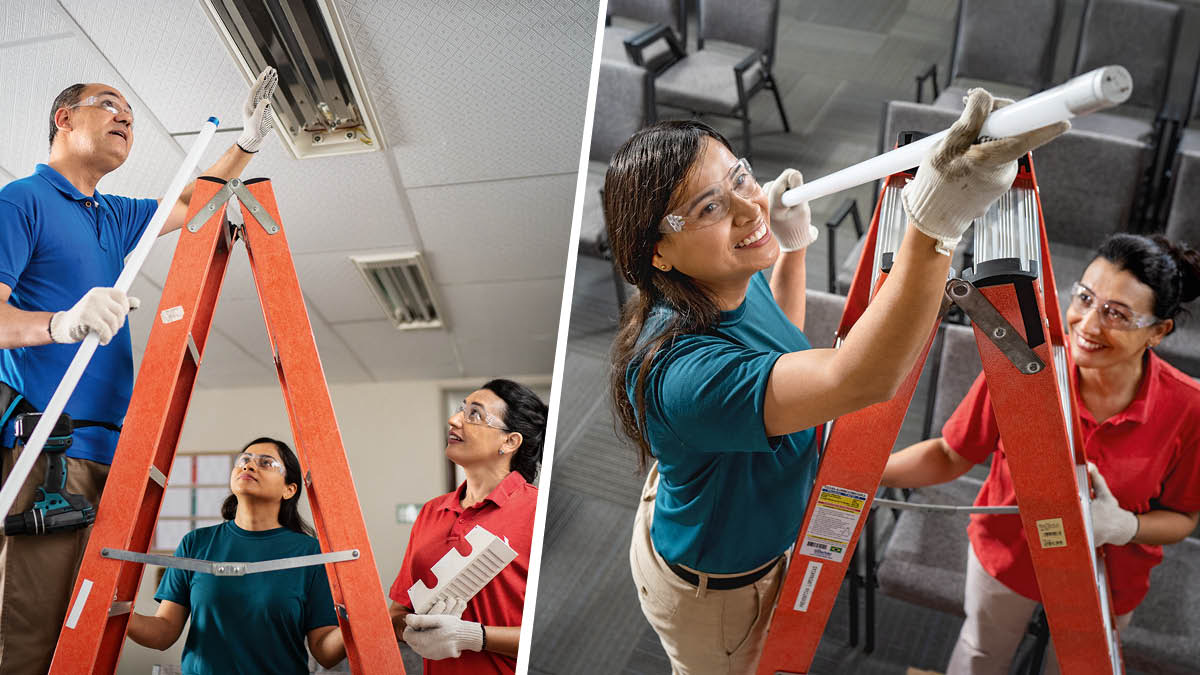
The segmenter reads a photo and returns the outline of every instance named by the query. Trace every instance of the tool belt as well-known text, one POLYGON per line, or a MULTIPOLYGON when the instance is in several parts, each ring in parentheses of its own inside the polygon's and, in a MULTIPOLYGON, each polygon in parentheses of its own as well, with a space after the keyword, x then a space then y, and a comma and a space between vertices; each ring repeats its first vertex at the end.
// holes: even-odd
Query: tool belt
MULTIPOLYGON (((19 392, 6 383, 0 381, 0 429, 3 429, 8 422, 16 416, 22 414, 40 412, 19 392)), ((109 422, 74 419, 72 421, 74 429, 86 427, 101 427, 119 433, 122 427, 109 422)))

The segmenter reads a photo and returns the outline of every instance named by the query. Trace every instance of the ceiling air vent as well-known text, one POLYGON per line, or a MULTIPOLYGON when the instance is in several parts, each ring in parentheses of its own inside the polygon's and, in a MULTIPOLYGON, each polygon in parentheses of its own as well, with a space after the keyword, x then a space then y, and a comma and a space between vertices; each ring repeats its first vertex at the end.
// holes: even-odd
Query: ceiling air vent
POLYGON ((398 329, 440 328, 444 326, 443 315, 438 305, 430 278, 420 253, 350 256, 353 262, 390 319, 398 329))
POLYGON ((202 0, 202 4, 248 82, 252 82, 265 66, 274 66, 278 72, 279 82, 272 104, 278 118, 280 133, 296 158, 316 157, 370 151, 382 148, 380 131, 334 0, 202 0))

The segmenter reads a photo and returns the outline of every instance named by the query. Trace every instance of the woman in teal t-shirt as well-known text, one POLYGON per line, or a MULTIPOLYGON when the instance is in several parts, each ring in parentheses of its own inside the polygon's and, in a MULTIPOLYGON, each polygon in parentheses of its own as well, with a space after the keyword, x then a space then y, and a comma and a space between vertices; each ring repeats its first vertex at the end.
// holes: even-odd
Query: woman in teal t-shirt
POLYGON ((636 519, 630 557, 641 606, 678 673, 741 673, 754 671, 784 572, 783 555, 798 534, 817 466, 814 426, 893 396, 926 342, 943 297, 951 253, 965 228, 1013 183, 1017 158, 1066 129, 1065 123, 1016 137, 974 144, 994 101, 986 91, 972 89, 963 116, 923 162, 902 197, 910 223, 886 281, 838 350, 812 349, 803 334, 805 307, 805 249, 817 238, 806 203, 785 208, 780 196, 803 181, 792 169, 762 187, 720 134, 700 122, 665 122, 638 132, 615 153, 607 172, 603 194, 607 229, 615 266, 638 291, 625 310, 614 346, 611 393, 620 427, 637 448, 643 464, 653 461, 636 519), (762 271, 774 267, 769 284, 762 271))
MULTIPOLYGON (((166 650, 178 639, 190 614, 192 619, 180 664, 185 675, 212 675, 309 672, 305 640, 316 661, 329 668, 345 657, 345 647, 334 609, 325 568, 319 565, 238 576, 219 576, 168 568, 154 597, 161 603, 154 617, 133 613, 128 626, 128 637, 145 647, 166 650)), ((261 437, 248 444, 238 455, 230 478, 231 494, 221 507, 225 523, 188 532, 177 549, 175 556, 212 561, 253 562, 317 554, 321 551, 312 529, 298 513, 302 470, 294 453, 284 442, 261 437)))

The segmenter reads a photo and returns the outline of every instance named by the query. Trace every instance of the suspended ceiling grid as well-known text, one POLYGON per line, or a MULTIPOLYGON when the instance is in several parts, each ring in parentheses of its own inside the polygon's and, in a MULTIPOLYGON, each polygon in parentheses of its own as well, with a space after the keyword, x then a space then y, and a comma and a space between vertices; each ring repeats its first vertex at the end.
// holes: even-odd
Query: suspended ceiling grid
MULTIPOLYGON (((385 152, 295 161, 277 138, 268 140, 243 177, 271 177, 328 380, 350 382, 546 373, 552 369, 598 0, 543 1, 533 0, 430 2, 370 0, 338 0, 338 7, 386 138, 385 152), (347 257, 353 253, 423 250, 449 326, 446 330, 397 331, 385 317, 347 257)), ((215 114, 226 129, 240 126, 240 109, 247 85, 197 1, 37 0, 33 2, 0 2, 0 79, 9 91, 0 108, 9 123, 0 134, 0 185, 32 171, 46 156, 49 106, 58 91, 76 81, 102 81, 119 87, 136 110, 135 143, 128 162, 98 185, 102 192, 152 197, 163 191, 204 119, 215 114)), ((239 249, 232 258, 198 385, 208 387, 266 386, 276 379, 246 257, 239 249)), ((140 358, 178 235, 160 240, 133 288, 149 310, 132 313, 135 355, 140 358)), ((210 165, 237 136, 234 130, 218 133, 200 166, 210 165)))

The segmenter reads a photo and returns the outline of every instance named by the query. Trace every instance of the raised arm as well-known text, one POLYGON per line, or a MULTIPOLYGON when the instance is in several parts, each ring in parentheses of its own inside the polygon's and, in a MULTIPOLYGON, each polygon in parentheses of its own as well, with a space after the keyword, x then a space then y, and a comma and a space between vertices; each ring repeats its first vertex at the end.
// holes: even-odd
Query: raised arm
POLYGON ((989 204, 1010 188, 1016 172, 1015 159, 1070 128, 1065 122, 1018 136, 974 144, 994 101, 985 90, 972 90, 965 110, 948 134, 923 161, 914 180, 905 188, 902 200, 910 223, 885 283, 837 350, 811 350, 787 354, 777 360, 769 380, 764 405, 764 426, 769 437, 799 431, 892 397, 912 367, 928 337, 944 294, 951 253, 966 228, 986 211, 989 204))
POLYGON ((763 186, 767 193, 770 216, 770 226, 780 245, 781 254, 774 266, 771 274, 770 287, 776 302, 788 317, 799 329, 804 330, 806 299, 806 249, 817 239, 818 231, 811 223, 811 212, 806 202, 790 207, 785 207, 780 200, 784 191, 803 185, 802 174, 794 169, 786 169, 778 178, 763 186))
MULTIPOLYGON (((238 140, 213 164, 201 174, 228 180, 239 177, 274 125, 274 118, 269 103, 278 79, 276 71, 268 66, 259 76, 251 88, 243 107, 243 131, 238 140)), ((194 182, 185 187, 164 225, 161 234, 172 232, 183 226, 195 184, 194 182)))
POLYGON ((188 608, 173 602, 162 599, 154 616, 149 616, 135 613, 131 615, 127 633, 129 638, 140 645, 161 651, 170 648, 180 636, 188 617, 188 608))

